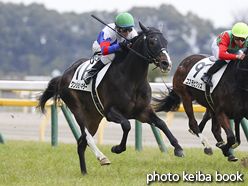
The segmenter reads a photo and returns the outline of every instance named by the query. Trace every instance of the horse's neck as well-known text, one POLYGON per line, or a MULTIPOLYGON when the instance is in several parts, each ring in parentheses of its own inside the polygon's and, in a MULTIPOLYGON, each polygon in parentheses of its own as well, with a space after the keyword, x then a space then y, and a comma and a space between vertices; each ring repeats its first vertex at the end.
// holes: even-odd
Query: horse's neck
POLYGON ((243 87, 244 88, 248 88, 248 57, 247 55, 242 61, 237 61, 239 60, 233 61, 233 63, 228 65, 229 67, 230 74, 232 74, 232 79, 233 79, 235 84, 243 87))
MULTIPOLYGON (((131 78, 133 80, 139 80, 143 79, 147 77, 149 64, 147 61, 140 57, 136 54, 131 51, 129 51, 129 52, 125 59, 120 67, 123 72, 127 75, 127 77, 131 78)), ((144 55, 143 53, 143 49, 140 50, 134 49, 136 51, 140 54, 144 55)))

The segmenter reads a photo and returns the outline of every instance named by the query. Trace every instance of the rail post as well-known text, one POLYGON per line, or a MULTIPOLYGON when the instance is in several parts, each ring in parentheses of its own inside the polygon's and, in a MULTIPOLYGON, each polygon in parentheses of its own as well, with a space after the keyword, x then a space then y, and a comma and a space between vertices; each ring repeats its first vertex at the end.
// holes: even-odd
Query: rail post
MULTIPOLYGON (((234 120, 230 120, 230 124, 231 124, 232 131, 234 131, 234 120)), ((230 148, 229 150, 233 155, 234 153, 234 149, 230 148)))
POLYGON ((136 120, 135 121, 135 149, 140 152, 142 151, 142 123, 140 121, 136 120))
POLYGON ((58 123, 57 108, 56 104, 52 104, 54 105, 51 105, 51 116, 52 114, 51 121, 51 133, 52 137, 51 141, 52 145, 53 146, 57 147, 58 145, 58 123))
POLYGON ((76 126, 68 110, 67 109, 65 104, 63 103, 64 104, 60 104, 60 106, 67 121, 71 129, 76 140, 78 140, 80 138, 80 134, 76 127, 76 126))
POLYGON ((168 153, 168 152, 163 141, 158 128, 154 126, 151 125, 151 127, 157 142, 162 153, 163 152, 168 153))
POLYGON ((0 143, 7 144, 1 132, 0 133, 0 143))
POLYGON ((241 125, 245 134, 245 135, 248 142, 248 126, 245 118, 244 117, 241 121, 241 125))

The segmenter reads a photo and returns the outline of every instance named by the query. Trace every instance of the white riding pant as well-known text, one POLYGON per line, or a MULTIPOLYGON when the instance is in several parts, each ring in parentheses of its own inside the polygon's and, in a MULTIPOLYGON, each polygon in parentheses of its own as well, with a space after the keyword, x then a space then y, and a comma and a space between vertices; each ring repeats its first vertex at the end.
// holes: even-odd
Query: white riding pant
MULTIPOLYGON (((112 62, 114 60, 115 56, 115 54, 111 54, 107 55, 102 55, 101 58, 102 63, 106 65, 108 63, 112 62)), ((98 52, 100 51, 101 53, 101 49, 100 46, 97 41, 95 41, 92 46, 93 53, 98 52)))
MULTIPOLYGON (((215 40, 212 44, 211 46, 212 52, 215 58, 218 59, 219 59, 219 46, 217 45, 217 41, 215 40)), ((225 52, 228 53, 237 54, 238 55, 243 53, 243 51, 241 50, 239 50, 235 52, 225 52)), ((232 60, 224 60, 228 63, 232 60)))

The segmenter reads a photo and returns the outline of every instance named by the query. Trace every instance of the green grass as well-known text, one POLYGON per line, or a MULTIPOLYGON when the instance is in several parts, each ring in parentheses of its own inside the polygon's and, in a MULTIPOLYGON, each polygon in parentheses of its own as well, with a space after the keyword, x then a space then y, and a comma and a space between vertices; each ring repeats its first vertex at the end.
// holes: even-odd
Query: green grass
POLYGON ((174 157, 172 148, 168 148, 169 154, 161 153, 158 147, 143 147, 142 153, 135 151, 134 147, 127 147, 127 151, 119 155, 111 153, 111 145, 98 145, 99 149, 110 159, 111 165, 105 166, 101 166, 92 151, 88 147, 86 153, 86 159, 88 175, 81 175, 80 170, 79 161, 76 144, 67 144, 59 143, 59 147, 52 147, 50 143, 23 141, 15 141, 7 140, 7 145, 0 145, 0 185, 23 186, 50 186, 57 185, 62 186, 66 185, 71 186, 83 185, 98 186, 105 185, 109 186, 120 185, 146 185, 147 174, 152 174, 155 170, 157 174, 178 174, 181 178, 179 182, 153 182, 151 185, 206 185, 247 185, 248 177, 248 168, 241 164, 241 159, 248 156, 248 152, 235 151, 235 155, 239 158, 239 162, 229 163, 220 150, 214 150, 214 155, 210 156, 204 154, 202 149, 193 148, 189 149, 184 149, 186 156, 185 158, 174 157), (244 175, 244 182, 223 182, 219 183, 215 182, 215 170, 222 174, 236 174, 237 171, 244 175), (189 174, 196 174, 196 170, 204 174, 208 174, 212 175, 212 182, 196 182, 182 181, 183 171, 185 171, 189 174))

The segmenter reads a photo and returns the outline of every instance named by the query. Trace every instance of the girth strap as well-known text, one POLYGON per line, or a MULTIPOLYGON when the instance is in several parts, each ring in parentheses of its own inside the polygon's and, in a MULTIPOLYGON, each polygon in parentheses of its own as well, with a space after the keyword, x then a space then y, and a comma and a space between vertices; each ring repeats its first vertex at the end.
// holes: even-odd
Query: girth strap
POLYGON ((92 80, 92 89, 91 93, 93 101, 99 113, 104 117, 105 117, 104 113, 104 109, 102 104, 100 100, 97 92, 95 88, 96 80, 97 76, 94 76, 92 80))
POLYGON ((210 91, 210 86, 206 84, 205 85, 205 97, 209 105, 214 112, 214 105, 210 91))

